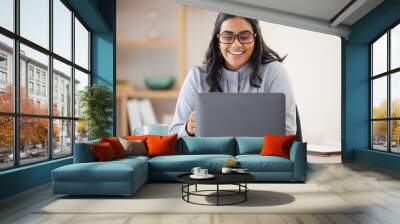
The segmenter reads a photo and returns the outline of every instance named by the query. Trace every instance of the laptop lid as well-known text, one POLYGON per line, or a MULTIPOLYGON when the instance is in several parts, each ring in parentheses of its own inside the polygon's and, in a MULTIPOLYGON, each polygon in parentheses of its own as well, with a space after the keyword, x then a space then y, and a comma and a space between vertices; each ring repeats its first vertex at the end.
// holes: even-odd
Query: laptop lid
POLYGON ((275 135, 285 135, 286 118, 285 113, 285 95, 282 93, 199 93, 196 108, 196 136, 208 137, 213 136, 256 136, 260 137, 268 133, 275 135))

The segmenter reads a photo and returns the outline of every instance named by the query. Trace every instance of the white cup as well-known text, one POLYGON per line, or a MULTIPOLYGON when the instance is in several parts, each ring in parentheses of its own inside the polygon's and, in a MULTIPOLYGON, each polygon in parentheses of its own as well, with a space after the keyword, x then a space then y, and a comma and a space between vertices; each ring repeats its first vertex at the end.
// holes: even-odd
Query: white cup
POLYGON ((222 167, 222 168, 221 172, 224 173, 229 173, 233 170, 231 168, 227 167, 222 167))
POLYGON ((208 169, 201 169, 200 172, 200 176, 207 176, 208 174, 208 169))
POLYGON ((195 175, 197 175, 198 176, 202 174, 200 173, 202 169, 202 167, 194 167, 195 168, 192 168, 191 172, 195 175))
POLYGON ((155 135, 159 135, 164 136, 168 135, 168 126, 164 124, 144 124, 143 126, 139 128, 135 128, 133 131, 133 135, 150 135, 148 134, 155 135))

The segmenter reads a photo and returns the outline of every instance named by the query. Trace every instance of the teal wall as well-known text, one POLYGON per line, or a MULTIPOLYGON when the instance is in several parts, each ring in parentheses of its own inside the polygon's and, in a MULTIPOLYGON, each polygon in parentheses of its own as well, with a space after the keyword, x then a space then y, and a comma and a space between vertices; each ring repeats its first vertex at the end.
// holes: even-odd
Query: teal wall
POLYGON ((351 35, 347 41, 342 38, 342 46, 344 51, 342 57, 343 68, 342 81, 343 110, 342 115, 342 121, 343 147, 342 154, 343 160, 355 160, 393 170, 399 170, 400 164, 400 157, 395 155, 369 150, 370 133, 369 114, 370 99, 369 96, 369 44, 381 34, 394 24, 400 22, 400 0, 386 0, 372 11, 361 19, 351 27, 351 35))
POLYGON ((56 168, 62 166, 67 165, 72 163, 72 157, 57 160, 49 161, 43 163, 26 166, 10 170, 0 172, 0 199, 22 192, 38 186, 42 185, 51 181, 51 171, 56 168))
MULTIPOLYGON (((112 89, 115 98, 115 38, 116 4, 115 0, 66 0, 79 15, 92 32, 91 44, 92 42, 91 61, 92 61, 91 68, 93 74, 92 83, 104 83, 112 89)), ((72 157, 50 161, 0 172, 0 199, 16 194, 47 183, 51 181, 51 171, 56 168, 62 166, 72 163, 72 157)), ((115 132, 115 123, 110 127, 110 131, 115 132)), ((115 121, 115 110, 114 106, 114 114, 113 121, 115 121)))

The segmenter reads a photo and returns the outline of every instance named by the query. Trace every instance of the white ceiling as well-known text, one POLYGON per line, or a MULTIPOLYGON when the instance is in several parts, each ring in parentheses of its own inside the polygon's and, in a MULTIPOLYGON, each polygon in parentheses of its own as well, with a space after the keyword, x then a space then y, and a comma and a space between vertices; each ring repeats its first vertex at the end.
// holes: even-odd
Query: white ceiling
POLYGON ((195 7, 249 17, 265 21, 314 31, 331 34, 344 37, 348 37, 351 31, 350 27, 363 16, 380 4, 384 0, 175 0, 179 3, 195 7), (338 16, 336 20, 333 20, 338 13, 350 3, 352 4, 338 16))

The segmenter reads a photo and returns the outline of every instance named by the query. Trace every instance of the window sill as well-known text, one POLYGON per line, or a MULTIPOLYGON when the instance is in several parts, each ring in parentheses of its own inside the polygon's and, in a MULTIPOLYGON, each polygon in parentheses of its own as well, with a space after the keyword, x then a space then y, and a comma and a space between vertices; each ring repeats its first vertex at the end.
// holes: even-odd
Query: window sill
POLYGON ((1 175, 5 175, 7 174, 21 171, 26 170, 33 168, 38 167, 45 165, 46 165, 63 161, 68 160, 73 158, 73 156, 67 156, 69 157, 64 157, 62 158, 45 161, 29 165, 25 165, 20 167, 12 168, 2 171, 0 171, 0 177, 1 175))

